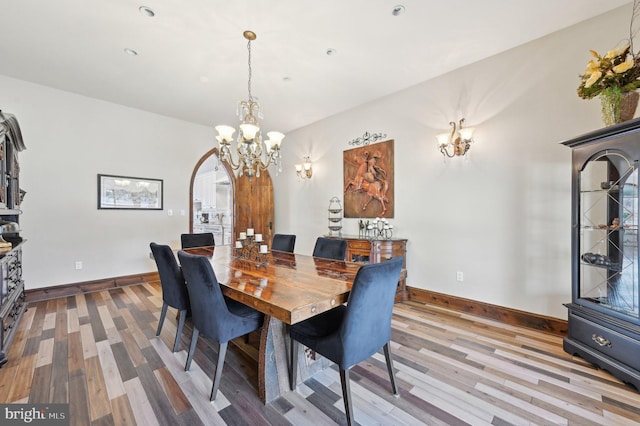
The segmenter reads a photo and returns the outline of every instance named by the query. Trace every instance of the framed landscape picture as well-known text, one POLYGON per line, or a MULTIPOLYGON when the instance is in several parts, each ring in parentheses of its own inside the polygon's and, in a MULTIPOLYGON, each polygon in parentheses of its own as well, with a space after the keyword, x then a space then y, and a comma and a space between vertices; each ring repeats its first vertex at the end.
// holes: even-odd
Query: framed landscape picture
POLYGON ((368 145, 344 151, 343 156, 344 202, 344 218, 394 218, 394 150, 393 139, 384 142, 368 145))
POLYGON ((141 210, 163 210, 163 180, 159 179, 155 179, 132 177, 98 174, 98 209, 118 209, 141 210))

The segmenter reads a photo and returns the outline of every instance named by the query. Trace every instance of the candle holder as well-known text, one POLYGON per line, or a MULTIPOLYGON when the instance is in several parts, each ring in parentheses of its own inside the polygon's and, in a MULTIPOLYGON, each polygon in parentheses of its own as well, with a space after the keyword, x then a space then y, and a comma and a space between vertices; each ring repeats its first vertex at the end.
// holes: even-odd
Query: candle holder
POLYGON ((260 241, 256 241, 255 235, 242 235, 243 239, 236 241, 236 257, 258 262, 259 265, 266 265, 268 257, 267 245, 263 243, 262 238, 260 241))
POLYGON ((389 224, 388 220, 384 218, 375 218, 370 225, 367 220, 367 223, 365 224, 361 221, 365 225, 364 234, 366 239, 373 240, 387 240, 392 238, 393 232, 393 225, 389 224))

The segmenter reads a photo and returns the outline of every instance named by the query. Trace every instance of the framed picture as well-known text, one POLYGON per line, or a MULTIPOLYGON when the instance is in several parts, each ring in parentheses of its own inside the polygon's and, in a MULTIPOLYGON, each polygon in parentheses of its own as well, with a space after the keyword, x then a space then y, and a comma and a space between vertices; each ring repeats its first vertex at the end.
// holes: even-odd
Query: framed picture
POLYGON ((118 209, 141 210, 163 210, 163 180, 159 179, 154 179, 120 176, 98 174, 98 209, 118 209))
POLYGON ((349 150, 343 151, 344 207, 344 218, 394 218, 394 140, 388 141, 367 145, 349 150))

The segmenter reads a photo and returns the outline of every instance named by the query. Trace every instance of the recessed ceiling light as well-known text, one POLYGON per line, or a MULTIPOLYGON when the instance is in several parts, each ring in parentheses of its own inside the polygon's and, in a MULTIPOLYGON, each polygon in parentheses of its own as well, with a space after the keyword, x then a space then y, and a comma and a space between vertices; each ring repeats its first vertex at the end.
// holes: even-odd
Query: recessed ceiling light
POLYGON ((396 5, 392 10, 392 15, 394 16, 398 16, 404 13, 405 9, 403 5, 396 5))
POLYGON ((133 49, 129 48, 125 48, 124 51, 126 53, 129 55, 133 56, 137 56, 139 54, 133 49))
POLYGON ((331 48, 330 48, 326 50, 326 54, 330 56, 333 55, 337 53, 335 49, 331 48))
POLYGON ((139 8, 139 12, 145 16, 149 17, 153 17, 155 16, 155 12, 153 10, 146 6, 140 6, 139 8))

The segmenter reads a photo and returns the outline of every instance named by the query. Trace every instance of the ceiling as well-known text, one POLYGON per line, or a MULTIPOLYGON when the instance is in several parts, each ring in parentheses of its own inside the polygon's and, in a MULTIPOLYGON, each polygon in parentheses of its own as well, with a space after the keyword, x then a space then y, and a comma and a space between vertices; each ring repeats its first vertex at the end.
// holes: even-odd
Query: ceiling
POLYGON ((264 116, 262 128, 287 132, 359 105, 398 91, 626 4, 631 14, 631 2, 627 0, 256 0, 0 0, 0 74, 208 126, 224 123, 236 125, 236 102, 247 98, 248 56, 243 30, 252 29, 258 36, 252 44, 252 95, 261 102, 264 116), (139 6, 147 6, 155 12, 154 18, 139 13, 139 6), (404 13, 394 17, 392 11, 396 5, 404 5, 404 13), (124 53, 125 47, 138 51, 137 57, 124 53), (325 53, 334 48, 333 56, 325 53))

